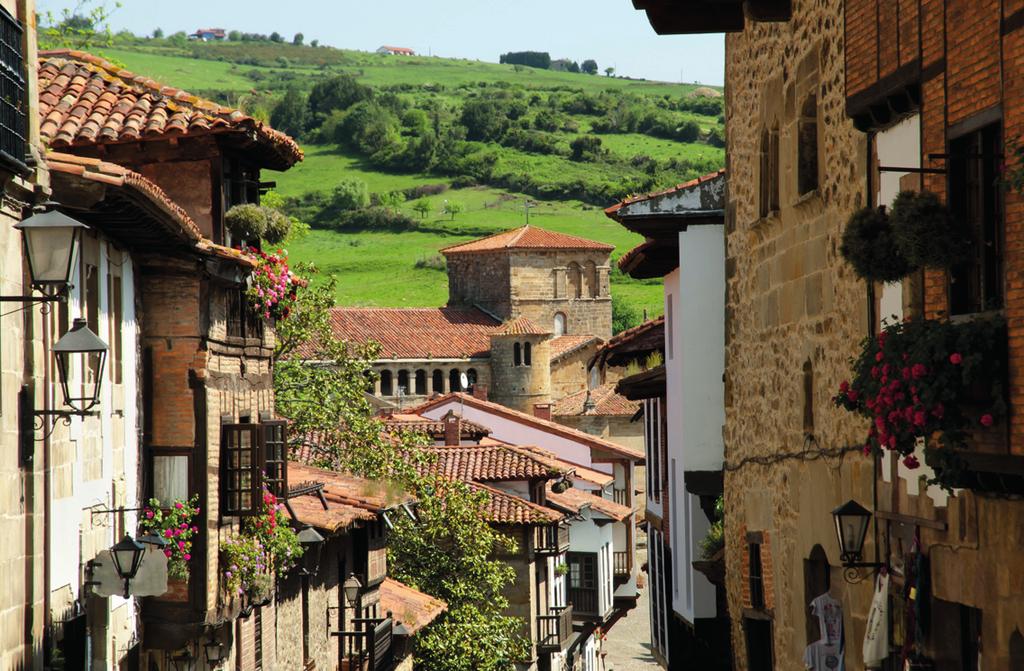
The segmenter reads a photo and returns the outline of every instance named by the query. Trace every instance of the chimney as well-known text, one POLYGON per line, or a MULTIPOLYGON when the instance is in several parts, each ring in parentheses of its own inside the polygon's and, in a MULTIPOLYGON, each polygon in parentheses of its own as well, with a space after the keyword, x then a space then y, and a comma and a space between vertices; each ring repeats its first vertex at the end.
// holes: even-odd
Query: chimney
POLYGON ((472 395, 476 398, 483 401, 488 401, 488 386, 486 385, 477 383, 473 385, 472 395))
POLYGON ((533 405, 535 418, 536 417, 543 420, 551 421, 551 403, 538 403, 533 405))
POLYGON ((444 425, 444 444, 450 446, 456 446, 460 445, 461 439, 461 424, 460 417, 455 414, 453 410, 449 410, 443 419, 444 425))

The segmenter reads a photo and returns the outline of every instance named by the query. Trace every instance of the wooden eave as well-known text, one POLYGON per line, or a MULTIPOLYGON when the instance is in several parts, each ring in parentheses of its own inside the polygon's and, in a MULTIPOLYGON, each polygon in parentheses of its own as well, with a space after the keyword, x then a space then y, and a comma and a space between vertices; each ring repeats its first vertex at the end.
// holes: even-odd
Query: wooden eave
POLYGON ((641 400, 664 397, 666 393, 666 367, 662 365, 654 368, 620 379, 616 387, 616 391, 630 400, 641 400))

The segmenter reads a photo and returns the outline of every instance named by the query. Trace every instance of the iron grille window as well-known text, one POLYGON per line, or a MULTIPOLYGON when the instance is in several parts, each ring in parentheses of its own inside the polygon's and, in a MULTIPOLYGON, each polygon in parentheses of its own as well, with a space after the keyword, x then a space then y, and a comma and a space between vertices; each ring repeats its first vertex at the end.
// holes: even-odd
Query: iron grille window
POLYGON ((287 473, 287 423, 282 420, 274 420, 260 425, 262 429, 264 462, 264 476, 267 489, 278 498, 282 498, 286 496, 288 488, 287 473))
POLYGON ((23 26, 10 14, 0 7, 0 157, 19 166, 23 166, 26 153, 26 135, 27 121, 26 117, 25 72, 23 53, 23 26))
POLYGON ((751 608, 759 610, 765 607, 764 595, 763 574, 761 558, 761 549, 759 543, 749 543, 749 578, 750 596, 751 608))
POLYGON ((968 240, 968 258, 950 272, 950 308, 952 314, 963 314, 1003 308, 1003 229, 1002 192, 1000 186, 1000 166, 1002 159, 1000 124, 996 123, 951 141, 948 168, 948 201, 955 221, 965 223, 968 240))
POLYGON ((226 292, 227 309, 226 307, 227 336, 231 338, 245 338, 262 339, 264 334, 264 320, 250 305, 244 289, 236 289, 226 292))
POLYGON ((259 513, 261 498, 261 476, 263 468, 263 454, 260 448, 261 444, 259 426, 255 424, 224 424, 222 428, 223 496, 222 515, 229 516, 254 515, 259 513))

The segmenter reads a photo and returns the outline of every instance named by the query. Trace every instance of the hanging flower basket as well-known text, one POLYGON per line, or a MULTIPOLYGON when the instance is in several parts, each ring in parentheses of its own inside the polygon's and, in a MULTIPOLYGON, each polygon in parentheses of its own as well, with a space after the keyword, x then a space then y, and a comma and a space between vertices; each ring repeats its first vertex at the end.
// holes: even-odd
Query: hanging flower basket
POLYGON ((240 535, 221 543, 220 557, 225 585, 229 594, 247 595, 252 603, 258 603, 268 600, 272 591, 274 574, 289 570, 303 554, 296 532, 289 526, 283 504, 279 503, 274 495, 265 490, 263 496, 263 509, 260 515, 244 518, 240 535))
POLYGON ((869 282, 892 282, 897 281, 910 274, 914 269, 906 258, 899 250, 889 216, 881 209, 867 207, 857 211, 850 218, 842 237, 840 251, 845 260, 852 266, 857 276, 869 282))
POLYGON ((912 267, 949 268, 963 260, 968 249, 968 241, 965 234, 957 224, 948 209, 934 193, 926 192, 901 191, 892 204, 890 218, 895 242, 902 255, 912 267))
POLYGON ((919 465, 914 452, 920 439, 936 440, 943 448, 964 449, 973 431, 984 430, 1000 422, 1006 413, 1002 382, 1006 363, 1006 324, 1000 317, 957 323, 935 320, 912 320, 890 326, 877 336, 864 341, 861 353, 853 364, 853 380, 843 382, 833 401, 839 406, 873 420, 864 444, 865 455, 890 450, 903 456, 903 464, 912 469, 919 465))
POLYGON ((243 251, 256 259, 257 264, 252 273, 247 295, 250 305, 255 312, 267 319, 283 320, 290 316, 292 306, 296 300, 299 285, 292 276, 285 251, 279 248, 276 253, 268 253, 252 247, 245 247, 243 251))

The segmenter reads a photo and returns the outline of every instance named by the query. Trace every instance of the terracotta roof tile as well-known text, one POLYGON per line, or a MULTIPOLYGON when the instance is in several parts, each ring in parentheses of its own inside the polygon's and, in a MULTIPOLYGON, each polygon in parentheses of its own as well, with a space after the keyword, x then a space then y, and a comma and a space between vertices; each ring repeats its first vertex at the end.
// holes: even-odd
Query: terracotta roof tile
POLYGON ((485 446, 474 445, 472 446, 441 446, 428 448, 429 453, 436 458, 431 463, 422 465, 421 470, 426 473, 432 473, 452 480, 484 482, 512 481, 555 478, 569 470, 563 466, 557 465, 551 461, 538 458, 529 451, 518 446, 509 445, 485 446))
POLYGON ((600 338, 592 335, 564 335, 553 338, 550 343, 551 359, 553 361, 573 353, 593 343, 600 343, 600 338))
MULTIPOLYGON (((435 439, 443 439, 445 434, 445 425, 443 420, 435 420, 419 415, 404 413, 394 413, 389 415, 385 415, 380 418, 387 427, 424 433, 435 439)), ((478 439, 490 434, 490 429, 470 420, 460 419, 460 435, 462 439, 478 439)))
POLYGON ((267 167, 286 168, 303 159, 302 151, 292 138, 241 112, 198 97, 121 68, 103 59, 81 51, 59 50, 40 52, 38 63, 40 135, 47 145, 56 148, 138 140, 144 138, 217 132, 253 133, 258 143, 270 150, 267 167))
POLYGON ((420 630, 434 620, 448 608, 446 602, 417 590, 391 578, 386 578, 379 587, 381 609, 386 613, 390 612, 395 620, 403 626, 407 635, 414 635, 420 630))
MULTIPOLYGON (((490 356, 490 335, 499 327, 499 322, 484 312, 474 308, 345 308, 332 308, 330 318, 332 331, 335 337, 346 341, 363 343, 374 339, 382 345, 381 358, 423 359, 432 358, 476 358, 490 356)), ((300 350, 300 355, 309 355, 313 348, 307 347, 300 350)))
POLYGON ((726 170, 723 168, 717 171, 703 175, 699 177, 666 189, 659 191, 627 197, 620 202, 605 209, 606 215, 614 218, 615 214, 624 206, 630 204, 669 194, 698 185, 702 183, 719 177, 725 174, 726 170))
POLYGON ((467 483, 472 490, 486 493, 489 497, 484 510, 488 522, 495 524, 535 525, 557 523, 566 517, 563 513, 531 502, 482 483, 474 482, 467 483))
POLYGON ((548 486, 547 497, 549 502, 562 509, 578 513, 584 508, 588 507, 605 515, 616 521, 621 521, 629 517, 634 512, 631 508, 584 490, 572 487, 561 493, 556 493, 548 486))
POLYGON ((517 446, 521 450, 529 451, 533 457, 546 463, 553 467, 561 469, 567 473, 571 472, 570 479, 575 480, 581 480, 595 485, 602 488, 614 482, 614 477, 610 474, 604 473, 579 464, 562 459, 554 453, 542 448, 534 446, 517 446))
POLYGON ((665 323, 664 316, 660 316, 642 323, 637 326, 627 329, 614 336, 599 347, 589 365, 593 366, 596 362, 602 365, 616 354, 621 354, 625 356, 632 352, 638 355, 656 350, 664 350, 664 327, 665 323))
POLYGON ((612 251, 614 246, 599 242, 535 227, 529 225, 499 233, 479 239, 446 247, 440 250, 442 254, 489 252, 503 250, 532 249, 555 250, 559 249, 612 251))
POLYGON ((319 482, 324 484, 323 493, 327 503, 326 510, 317 495, 305 495, 289 498, 289 504, 295 513, 296 520, 332 532, 342 532, 356 522, 374 520, 387 509, 414 500, 411 496, 390 483, 373 481, 344 473, 317 468, 293 461, 289 461, 288 469, 289 481, 292 486, 305 482, 319 482))
POLYGON ((581 415, 604 416, 632 416, 640 409, 640 402, 630 401, 616 392, 614 383, 607 383, 591 390, 583 390, 564 397, 555 403, 552 409, 552 416, 576 416, 581 415), (587 401, 588 391, 593 407, 589 409, 585 408, 587 401))
POLYGON ((483 400, 469 394, 453 392, 429 400, 405 411, 421 414, 435 407, 443 405, 453 400, 520 423, 530 425, 538 429, 573 440, 592 447, 614 453, 640 463, 644 462, 644 454, 639 451, 558 423, 550 421, 489 401, 483 400))
POLYGON ((504 322, 494 333, 494 335, 546 335, 551 333, 551 331, 541 328, 528 318, 523 316, 504 322))

